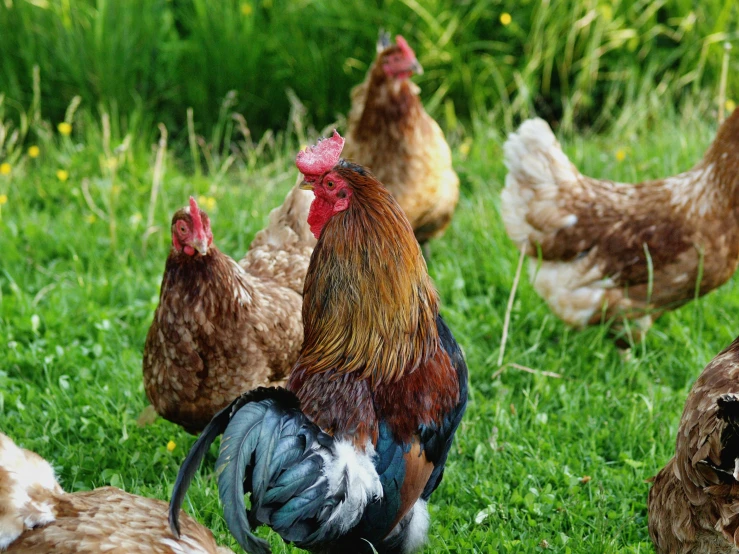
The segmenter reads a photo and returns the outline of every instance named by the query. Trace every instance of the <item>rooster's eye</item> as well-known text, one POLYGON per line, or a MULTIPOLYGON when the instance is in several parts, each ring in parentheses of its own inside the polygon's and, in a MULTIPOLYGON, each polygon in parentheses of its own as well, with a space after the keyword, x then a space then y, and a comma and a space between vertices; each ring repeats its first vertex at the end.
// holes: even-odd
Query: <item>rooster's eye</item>
POLYGON ((328 181, 327 186, 328 189, 333 189, 334 187, 335 186, 333 181, 328 181))

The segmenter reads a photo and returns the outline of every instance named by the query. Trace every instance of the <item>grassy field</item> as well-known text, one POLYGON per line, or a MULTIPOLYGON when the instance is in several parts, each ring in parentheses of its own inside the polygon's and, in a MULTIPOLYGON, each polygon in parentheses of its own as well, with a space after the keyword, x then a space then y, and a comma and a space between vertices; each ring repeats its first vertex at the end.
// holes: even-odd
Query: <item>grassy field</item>
MULTIPOLYGON (((126 115, 138 110, 150 124, 163 120, 174 135, 184 130, 186 109, 193 108, 198 132, 209 134, 222 99, 231 90, 240 91, 235 106, 259 135, 267 128, 281 129, 291 105, 288 88, 306 105, 309 121, 321 126, 349 108, 348 89, 362 79, 373 56, 378 27, 404 35, 417 52, 425 73, 416 80, 428 92, 426 104, 448 130, 457 122, 492 116, 497 125, 510 127, 515 119, 536 112, 569 126, 606 127, 619 120, 623 105, 651 100, 665 104, 718 82, 724 42, 738 39, 739 13, 735 0, 626 0, 608 3, 601 0, 421 0, 33 0, 4 0, 0 5, 0 91, 26 107, 32 101, 32 68, 41 68, 41 102, 47 115, 59 121, 72 98, 79 95, 88 109, 126 115)), ((739 96, 739 60, 733 59, 727 87, 733 97, 739 96)))
MULTIPOLYGON (((165 420, 140 428, 135 421, 147 402, 142 387, 141 356, 169 246, 169 217, 194 193, 209 210, 218 247, 237 258, 294 181, 293 157, 302 138, 297 118, 290 131, 254 144, 236 135, 230 146, 222 138, 211 148, 192 147, 208 163, 202 176, 182 169, 194 166, 190 155, 168 156, 162 146, 124 137, 116 126, 82 113, 74 116, 72 129, 30 117, 28 136, 38 141, 11 148, 13 129, 4 134, 7 157, 0 169, 0 428, 20 443, 52 461, 66 490, 75 491, 111 484, 139 494, 168 499, 179 465, 194 439, 165 420), (162 182, 152 202, 152 186, 162 182)), ((503 229, 497 207, 505 173, 501 159, 502 131, 478 120, 465 135, 451 133, 455 162, 462 181, 462 196, 454 222, 444 238, 432 243, 429 268, 441 294, 444 314, 465 351, 471 373, 471 398, 442 485, 432 498, 429 552, 652 552, 646 528, 647 480, 670 458, 686 392, 706 363, 736 336, 735 314, 739 308, 739 291, 735 279, 712 294, 662 318, 628 361, 621 358, 601 327, 575 333, 557 320, 524 279, 515 301, 505 361, 560 374, 560 378, 522 372, 510 367, 495 376, 505 309, 518 257, 503 229)), ((715 116, 708 103, 686 105, 680 112, 652 112, 648 123, 619 128, 601 136, 562 135, 564 149, 587 174, 622 180, 656 177, 685 170, 698 160, 716 132, 715 116)), ((219 541, 237 547, 224 526, 211 467, 200 474, 190 491, 184 508, 213 529, 219 541)), ((276 535, 269 535, 275 552, 289 552, 276 535)))

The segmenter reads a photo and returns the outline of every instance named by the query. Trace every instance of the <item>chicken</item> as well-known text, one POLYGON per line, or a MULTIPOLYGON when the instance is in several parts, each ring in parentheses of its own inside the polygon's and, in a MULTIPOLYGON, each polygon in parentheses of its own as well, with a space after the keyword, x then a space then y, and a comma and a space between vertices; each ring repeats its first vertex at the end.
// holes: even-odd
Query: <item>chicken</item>
POLYGON ((377 57, 368 72, 366 80, 352 90, 352 104, 347 123, 347 141, 344 158, 366 167, 391 191, 409 219, 418 241, 423 244, 430 239, 441 236, 451 221, 459 196, 459 180, 453 169, 450 149, 439 126, 425 111, 419 97, 419 88, 408 79, 414 73, 423 73, 413 51, 401 35, 397 35, 395 44, 391 44, 389 36, 381 31, 377 47, 377 57))
POLYGON ((305 222, 311 195, 295 187, 288 195, 282 206, 271 213, 268 227, 257 234, 246 257, 239 264, 218 250, 214 243, 209 218, 191 197, 189 206, 176 212, 172 220, 172 247, 166 263, 158 307, 146 339, 143 360, 143 370, 146 393, 156 412, 192 433, 198 433, 217 412, 242 393, 258 386, 283 383, 288 371, 297 358, 303 338, 301 315, 303 281, 315 240, 305 222))
POLYGON ((656 477, 648 498, 649 532, 658 554, 726 554, 739 552, 739 338, 710 362, 693 386, 685 405, 677 435, 675 454, 656 477))
POLYGON ((611 319, 631 321, 634 341, 640 340, 656 317, 720 286, 732 276, 739 260, 739 111, 735 111, 719 130, 716 138, 702 160, 690 170, 675 176, 634 185, 595 179, 582 175, 566 157, 548 125, 541 119, 528 120, 505 142, 504 153, 508 172, 502 194, 502 216, 509 236, 530 258, 530 272, 534 288, 565 323, 579 328, 611 319))
POLYGON ((268 553, 267 543, 251 534, 254 526, 264 524, 276 531, 283 539, 309 551, 324 553, 370 553, 372 546, 380 553, 413 553, 425 543, 429 520, 426 502, 441 481, 447 457, 467 403, 467 368, 457 343, 438 312, 438 299, 408 220, 389 192, 365 168, 340 159, 343 140, 337 133, 298 155, 296 164, 305 178, 304 186, 315 193, 307 221, 318 239, 306 277, 303 312, 305 341, 285 388, 262 388, 246 393, 217 415, 201 434, 181 467, 172 494, 170 522, 176 535, 179 528, 178 515, 186 490, 211 443, 223 433, 217 467, 219 493, 229 529, 248 553, 268 553), (245 511, 244 490, 251 494, 251 509, 245 511))
POLYGON ((11 553, 56 554, 95 554, 103 552, 113 554, 233 554, 230 549, 217 546, 210 531, 185 514, 182 523, 183 532, 178 539, 172 536, 167 525, 167 503, 134 495, 113 487, 105 487, 86 492, 66 494, 60 486, 49 463, 35 453, 18 447, 9 437, 0 432, 0 551, 11 553))

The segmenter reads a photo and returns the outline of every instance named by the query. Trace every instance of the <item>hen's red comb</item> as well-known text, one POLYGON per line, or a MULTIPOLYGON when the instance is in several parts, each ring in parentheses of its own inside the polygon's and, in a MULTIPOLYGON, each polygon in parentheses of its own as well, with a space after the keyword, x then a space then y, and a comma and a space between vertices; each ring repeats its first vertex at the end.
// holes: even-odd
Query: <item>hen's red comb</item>
POLYGON ((412 48, 408 45, 407 41, 400 35, 396 35, 396 44, 401 50, 404 55, 405 56, 410 59, 416 59, 416 55, 412 48))
POLYGON ((200 236, 204 235, 204 228, 198 205, 194 197, 190 196, 189 200, 190 208, 190 214, 193 222, 194 232, 196 236, 200 236))
POLYGON ((344 139, 334 130, 333 136, 329 138, 319 140, 317 144, 299 152, 296 158, 296 166, 308 182, 315 179, 332 168, 339 162, 344 143, 344 139))

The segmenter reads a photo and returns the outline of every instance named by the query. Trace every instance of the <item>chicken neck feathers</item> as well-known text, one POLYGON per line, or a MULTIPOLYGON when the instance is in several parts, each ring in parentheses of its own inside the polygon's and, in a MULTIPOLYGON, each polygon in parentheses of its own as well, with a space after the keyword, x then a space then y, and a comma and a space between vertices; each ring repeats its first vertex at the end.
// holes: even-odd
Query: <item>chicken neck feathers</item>
POLYGON ((353 203, 348 209, 333 216, 326 226, 314 251, 306 280, 303 308, 305 331, 303 348, 293 373, 300 372, 303 367, 310 374, 330 370, 337 374, 358 372, 361 378, 369 378, 374 385, 387 381, 397 381, 404 372, 411 371, 427 360, 438 348, 438 336, 435 330, 435 318, 438 311, 438 296, 428 275, 424 259, 407 220, 398 204, 383 186, 379 185, 372 175, 357 166, 341 162, 336 172, 355 182, 353 203))

